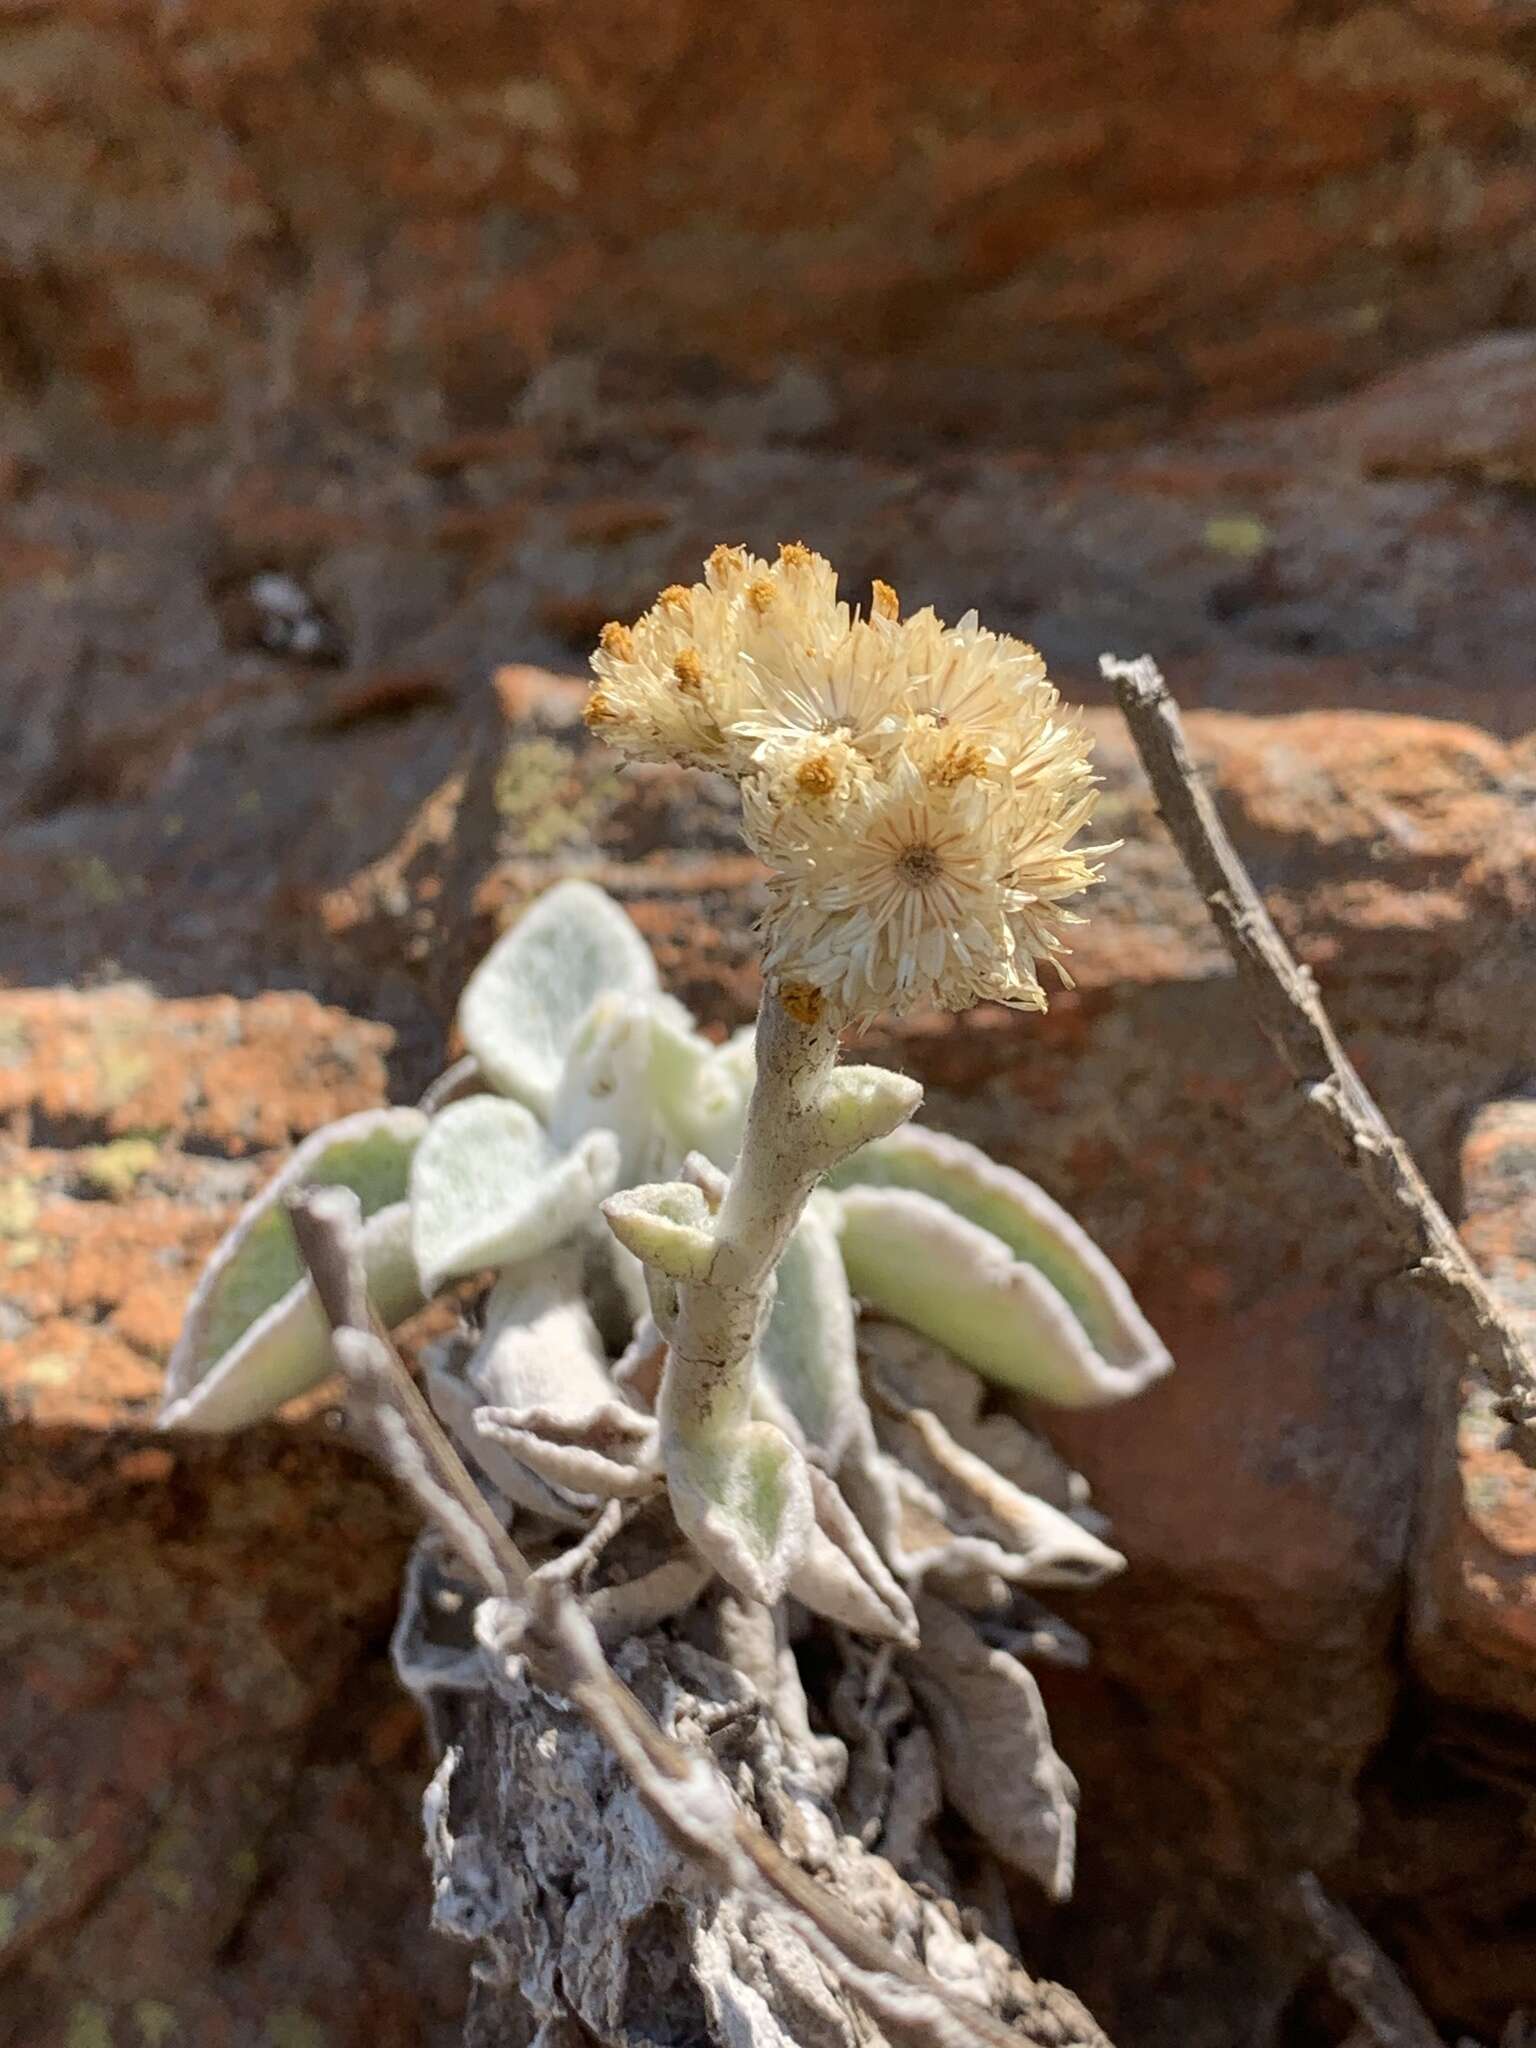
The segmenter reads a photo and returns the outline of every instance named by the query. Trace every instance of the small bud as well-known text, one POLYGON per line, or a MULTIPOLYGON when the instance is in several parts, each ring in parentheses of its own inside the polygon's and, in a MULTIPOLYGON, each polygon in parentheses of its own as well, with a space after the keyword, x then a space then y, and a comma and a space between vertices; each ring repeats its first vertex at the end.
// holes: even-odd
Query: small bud
POLYGON ((877 578, 872 581, 872 613, 876 616, 893 621, 900 621, 900 607, 898 595, 894 587, 884 580, 877 578))
POLYGON ((700 1280, 707 1272, 715 1251, 708 1204, 700 1188, 683 1181, 639 1186, 614 1195, 602 1204, 603 1213, 616 1239, 644 1263, 676 1281, 700 1280))
POLYGON ((820 1137, 829 1160, 840 1160, 864 1144, 886 1136, 912 1116, 923 1100, 922 1084, 894 1070, 873 1066, 848 1066, 835 1069, 820 1096, 820 1137))
POLYGON ((981 774, 987 766, 987 752, 980 744, 957 737, 935 751, 926 771, 926 781, 935 788, 951 788, 968 777, 981 774))

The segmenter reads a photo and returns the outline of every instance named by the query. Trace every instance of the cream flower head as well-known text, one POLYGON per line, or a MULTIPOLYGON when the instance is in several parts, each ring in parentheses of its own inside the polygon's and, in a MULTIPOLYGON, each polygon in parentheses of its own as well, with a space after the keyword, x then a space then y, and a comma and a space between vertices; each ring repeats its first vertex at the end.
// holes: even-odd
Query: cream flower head
POLYGON ((868 617, 840 602, 831 565, 799 544, 787 545, 771 567, 740 548, 716 548, 700 584, 668 590, 634 627, 605 628, 586 722, 633 759, 670 759, 723 771, 741 784, 744 837, 770 870, 764 970, 802 1011, 819 1008, 853 1024, 925 1003, 958 1010, 984 998, 1036 1011, 1047 1006, 1037 969, 1049 960, 1065 982, 1063 927, 1081 921, 1064 903, 1101 878, 1096 856, 1111 849, 1070 847, 1094 806, 1088 739, 1078 718, 1064 710, 1035 649, 982 628, 973 612, 949 628, 929 609, 901 622, 896 592, 877 582, 868 617))

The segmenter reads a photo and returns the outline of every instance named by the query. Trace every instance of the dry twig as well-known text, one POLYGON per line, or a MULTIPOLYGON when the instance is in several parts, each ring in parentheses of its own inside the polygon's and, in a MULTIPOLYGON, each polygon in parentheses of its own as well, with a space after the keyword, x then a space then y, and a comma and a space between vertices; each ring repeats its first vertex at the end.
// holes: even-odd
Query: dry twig
POLYGON ((1301 1875, 1296 1885, 1305 1914, 1317 1939, 1331 1985, 1359 2019, 1361 2032, 1374 2048, 1444 2048, 1441 2036, 1429 2021, 1394 1964, 1350 1912, 1328 1896, 1312 1872, 1301 1875))
POLYGON ((642 1801, 677 1850, 719 1888, 744 1893, 754 1905, 789 1917, 829 1972, 868 2008, 889 2040, 914 2048, 1035 2048, 1028 2038, 907 1959, 792 1862, 743 1808, 712 1761, 670 1739, 608 1664, 595 1629, 560 1570, 533 1570, 494 1515, 369 1307, 359 1239, 361 1210, 350 1189, 327 1187, 301 1190, 288 1201, 295 1235, 327 1320, 348 1391, 348 1410, 361 1432, 491 1597, 521 1610, 516 1642, 538 1684, 571 1700, 618 1759, 642 1801))
POLYGON ((1528 1463, 1536 1465, 1536 1364, 1423 1177, 1403 1141, 1388 1124, 1336 1037, 1309 971, 1297 963, 1277 931, 1223 826, 1189 749, 1177 705, 1150 657, 1127 662, 1104 656, 1100 668, 1115 683, 1117 698, 1157 798, 1159 810, 1231 956, 1260 1023, 1339 1155, 1361 1175, 1397 1247, 1409 1260, 1405 1276, 1435 1299, 1462 1352, 1498 1394, 1513 1446, 1528 1463))

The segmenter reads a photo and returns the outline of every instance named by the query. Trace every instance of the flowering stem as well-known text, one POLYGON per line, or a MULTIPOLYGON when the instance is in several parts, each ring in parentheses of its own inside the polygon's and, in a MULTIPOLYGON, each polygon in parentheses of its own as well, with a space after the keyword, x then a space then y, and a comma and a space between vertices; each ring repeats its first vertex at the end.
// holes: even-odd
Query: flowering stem
POLYGON ((838 1034, 832 1023, 800 1024, 787 1013, 772 987, 765 987, 758 1014, 756 1045, 757 1072, 740 1151, 716 1220, 711 1264, 702 1279, 681 1282, 659 1410, 664 1436, 681 1436, 699 1448, 738 1427, 749 1415, 752 1392, 752 1354, 767 1307, 772 1274, 811 1193, 829 1163, 824 1133, 826 1087, 837 1062, 838 1034))

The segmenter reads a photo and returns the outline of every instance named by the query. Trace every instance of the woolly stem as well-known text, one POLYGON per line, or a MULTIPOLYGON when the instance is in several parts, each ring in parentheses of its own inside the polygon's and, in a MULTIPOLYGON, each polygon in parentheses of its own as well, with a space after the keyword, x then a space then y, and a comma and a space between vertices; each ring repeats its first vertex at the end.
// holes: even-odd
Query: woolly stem
POLYGON ((658 1407, 664 1437, 682 1437, 698 1449, 734 1430, 748 1418, 752 1394, 752 1358, 757 1336, 770 1302, 773 1271, 827 1162, 825 1095, 838 1057, 837 1031, 829 1022, 803 1025, 788 1015, 773 988, 766 986, 759 1007, 756 1042, 756 1080, 747 1112, 741 1148, 715 1223, 713 1252, 704 1277, 679 1283, 677 1316, 669 1332, 670 1353, 658 1407))

